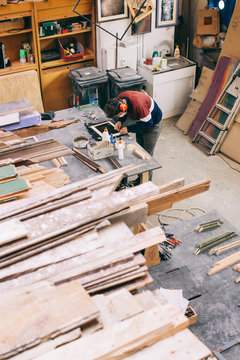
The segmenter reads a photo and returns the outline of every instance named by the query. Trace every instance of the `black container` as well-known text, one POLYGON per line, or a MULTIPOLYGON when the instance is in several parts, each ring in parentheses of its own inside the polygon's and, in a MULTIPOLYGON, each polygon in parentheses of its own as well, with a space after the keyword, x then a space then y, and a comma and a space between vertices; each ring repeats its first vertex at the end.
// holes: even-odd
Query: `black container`
POLYGON ((146 80, 133 69, 129 67, 122 67, 124 68, 120 68, 109 70, 107 70, 107 73, 109 80, 110 98, 113 98, 119 95, 119 93, 129 90, 141 91, 142 88, 146 81, 146 80))
POLYGON ((97 68, 92 66, 86 67, 70 70, 70 76, 72 80, 73 89, 74 93, 74 102, 75 106, 89 104, 96 104, 103 109, 108 99, 109 94, 108 85, 108 77, 97 68))

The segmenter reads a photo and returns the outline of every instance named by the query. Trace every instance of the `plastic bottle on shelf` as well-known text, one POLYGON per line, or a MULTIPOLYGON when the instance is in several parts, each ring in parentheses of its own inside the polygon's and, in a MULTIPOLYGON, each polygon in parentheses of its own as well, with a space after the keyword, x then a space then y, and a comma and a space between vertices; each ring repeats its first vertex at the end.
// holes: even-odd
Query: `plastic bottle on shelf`
POLYGON ((180 57, 180 52, 179 45, 176 45, 176 47, 174 53, 174 57, 180 57))
POLYGON ((119 160, 123 160, 124 159, 124 155, 123 148, 124 150, 124 145, 121 139, 120 141, 119 139, 118 144, 118 148, 117 146, 118 150, 118 156, 119 160))

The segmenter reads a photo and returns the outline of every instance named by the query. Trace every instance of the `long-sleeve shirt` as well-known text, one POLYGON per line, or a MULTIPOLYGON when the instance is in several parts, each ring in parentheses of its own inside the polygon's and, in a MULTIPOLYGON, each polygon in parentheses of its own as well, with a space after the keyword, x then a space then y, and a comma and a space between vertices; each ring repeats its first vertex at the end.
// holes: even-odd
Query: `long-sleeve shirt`
POLYGON ((162 112, 161 110, 153 99, 145 93, 136 91, 126 91, 119 94, 118 97, 120 99, 125 99, 128 106, 127 113, 125 116, 116 118, 115 121, 121 121, 122 125, 128 116, 131 119, 136 121, 136 123, 132 125, 128 125, 127 128, 129 132, 140 133, 146 131, 155 125, 155 124, 160 122, 162 117, 162 112))

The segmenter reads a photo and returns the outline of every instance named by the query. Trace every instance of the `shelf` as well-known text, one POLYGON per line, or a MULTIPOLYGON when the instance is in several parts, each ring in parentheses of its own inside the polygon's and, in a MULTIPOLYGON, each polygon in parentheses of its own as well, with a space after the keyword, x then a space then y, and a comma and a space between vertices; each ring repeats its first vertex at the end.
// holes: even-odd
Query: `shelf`
POLYGON ((30 29, 25 29, 17 31, 8 32, 4 32, 0 33, 0 39, 1 37, 14 36, 26 33, 31 33, 32 31, 31 27, 30 29))
POLYGON ((58 38, 62 37, 71 36, 76 34, 87 33, 85 32, 90 32, 93 30, 91 29, 81 29, 81 30, 69 32, 65 34, 57 34, 49 36, 39 37, 39 39, 40 41, 50 39, 58 38))
POLYGON ((41 68, 43 69, 52 68, 60 66, 72 64, 78 62, 83 62, 87 60, 92 60, 94 59, 94 55, 92 51, 88 50, 86 50, 86 54, 84 55, 82 59, 71 61, 67 61, 67 62, 63 60, 62 59, 45 62, 41 64, 41 68))
POLYGON ((0 69, 0 76, 8 74, 11 74, 16 73, 22 71, 33 70, 37 70, 37 64, 32 64, 28 63, 22 64, 18 61, 13 61, 11 66, 9 67, 3 68, 5 69, 0 69))

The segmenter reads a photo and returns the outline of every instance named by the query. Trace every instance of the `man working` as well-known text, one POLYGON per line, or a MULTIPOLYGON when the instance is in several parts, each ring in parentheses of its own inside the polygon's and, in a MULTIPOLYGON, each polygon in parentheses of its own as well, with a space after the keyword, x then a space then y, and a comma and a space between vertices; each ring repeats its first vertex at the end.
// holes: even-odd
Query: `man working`
MULTIPOLYGON (((152 157, 153 155, 155 146, 161 131, 161 127, 162 111, 154 100, 144 92, 132 91, 126 91, 121 93, 115 98, 108 100, 107 104, 105 105, 104 110, 108 117, 114 118, 116 122, 115 129, 122 134, 126 134, 130 132, 136 133, 136 140, 152 157)), ((152 176, 150 172, 150 181, 152 176)))

